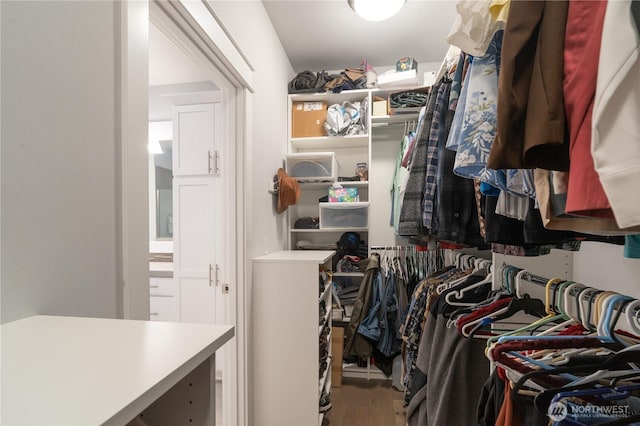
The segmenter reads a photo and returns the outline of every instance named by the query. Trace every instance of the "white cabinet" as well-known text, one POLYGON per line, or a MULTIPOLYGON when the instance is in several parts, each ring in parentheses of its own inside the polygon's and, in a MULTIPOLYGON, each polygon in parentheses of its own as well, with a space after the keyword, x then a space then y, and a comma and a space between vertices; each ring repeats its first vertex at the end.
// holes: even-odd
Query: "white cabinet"
POLYGON ((219 150, 217 146, 221 138, 221 104, 217 103, 205 104, 177 106, 175 110, 173 124, 174 131, 173 154, 173 176, 212 175, 220 174, 221 160, 219 150))
POLYGON ((191 177, 187 178, 174 178, 174 278, 180 288, 181 322, 194 322, 217 323, 222 312, 219 308, 221 295, 221 271, 216 261, 219 251, 218 246, 222 236, 216 235, 218 212, 214 201, 216 196, 216 180, 211 177, 191 177))
POLYGON ((322 356, 331 353, 331 286, 326 281, 321 282, 319 272, 321 267, 329 270, 334 251, 313 251, 299 250, 278 252, 253 259, 252 319, 253 387, 253 417, 256 424, 267 425, 315 426, 321 424, 323 415, 319 413, 319 399, 323 392, 330 393, 331 381, 331 367, 330 358, 322 356), (326 367, 322 368, 322 357, 327 361, 326 367))
POLYGON ((221 103, 179 106, 175 108, 174 121, 173 162, 173 201, 174 279, 179 290, 180 320, 184 322, 221 323, 223 318, 222 281, 222 269, 223 259, 222 240, 223 206, 219 200, 223 199, 221 153, 218 148, 221 144, 221 103))
POLYGON ((165 277, 150 277, 150 320, 155 321, 159 321, 180 322, 180 302, 178 286, 173 278, 165 277))

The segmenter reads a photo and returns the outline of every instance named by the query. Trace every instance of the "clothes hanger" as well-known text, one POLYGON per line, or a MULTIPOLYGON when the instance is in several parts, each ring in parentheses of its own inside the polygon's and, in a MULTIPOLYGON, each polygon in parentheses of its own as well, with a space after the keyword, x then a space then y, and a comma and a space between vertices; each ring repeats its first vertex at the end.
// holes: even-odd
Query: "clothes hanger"
POLYGON ((535 329, 542 325, 555 321, 563 319, 564 317, 558 314, 552 309, 551 302, 551 286, 562 282, 563 280, 559 278, 552 278, 547 283, 545 287, 545 311, 547 315, 539 320, 536 321, 531 324, 503 334, 499 336, 494 336, 488 339, 487 344, 487 351, 491 345, 495 343, 500 337, 509 336, 520 334, 529 330, 535 329))
POLYGON ((628 325, 635 333, 640 334, 640 325, 637 320, 637 316, 640 311, 636 312, 640 305, 640 300, 635 300, 631 301, 626 307, 625 312, 625 318, 628 325))
POLYGON ((492 273, 488 273, 485 278, 480 281, 465 287, 461 289, 450 292, 446 295, 445 300, 449 305, 454 306, 475 306, 478 304, 476 303, 463 302, 464 295, 471 290, 478 288, 484 285, 492 283, 492 273), (451 299, 455 296, 457 300, 451 299))
MULTIPOLYGON (((626 376, 631 372, 638 375, 638 367, 634 365, 629 369, 628 365, 626 370, 622 371, 608 371, 618 363, 628 364, 633 359, 640 361, 640 344, 632 351, 633 346, 626 349, 627 353, 636 352, 635 354, 627 355, 618 355, 623 352, 617 352, 618 358, 613 357, 602 363, 589 366, 577 366, 581 371, 592 370, 595 366, 600 367, 587 376, 575 379, 564 386, 578 387, 588 383, 594 383, 603 379, 621 376, 626 376)), ((605 343, 616 344, 620 345, 613 336, 613 329, 623 307, 624 306, 620 306, 615 315, 615 321, 611 322, 611 313, 618 302, 628 302, 632 299, 630 297, 617 294, 606 296, 606 312, 602 316, 598 325, 598 330, 603 330, 603 335, 597 336, 605 343)), ((539 364, 535 364, 548 374, 553 374, 566 373, 570 371, 561 367, 552 369, 545 368, 539 364)), ((530 363, 536 363, 529 358, 515 352, 510 352, 510 354, 518 357, 530 363)), ((518 391, 525 382, 519 382, 519 386, 514 386, 514 392, 518 391)), ((536 339, 538 335, 530 339, 536 339)), ((514 393, 514 397, 517 397, 517 393, 514 393)))
MULTIPOLYGON (((564 366, 548 368, 542 368, 538 370, 531 369, 522 375, 518 381, 514 383, 512 390, 512 397, 521 400, 519 396, 519 391, 529 380, 538 381, 544 376, 556 377, 561 374, 569 374, 590 373, 605 369, 609 369, 614 370, 623 367, 628 367, 629 362, 635 362, 640 361, 640 350, 635 351, 619 352, 604 356, 605 359, 601 362, 583 365, 564 366)), ((579 344, 585 347, 597 347, 601 346, 608 349, 616 349, 620 347, 617 344, 605 343, 596 338, 588 337, 571 340, 567 339, 560 339, 544 341, 538 341, 528 342, 530 347, 534 346, 543 347, 543 345, 549 345, 556 349, 567 348, 579 344)), ((517 342, 508 342, 510 346, 496 347, 491 352, 491 356, 500 360, 504 352, 512 352, 517 342)), ((567 383, 565 382, 554 388, 552 387, 548 388, 549 391, 557 390, 562 390, 566 386, 572 386, 585 385, 585 383, 567 383)))

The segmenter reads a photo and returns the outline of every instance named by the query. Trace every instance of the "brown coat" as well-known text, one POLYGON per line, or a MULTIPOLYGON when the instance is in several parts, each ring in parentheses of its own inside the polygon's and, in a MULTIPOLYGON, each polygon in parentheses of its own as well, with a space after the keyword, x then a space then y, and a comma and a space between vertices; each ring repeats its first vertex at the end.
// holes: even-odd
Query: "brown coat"
POLYGON ((564 37, 568 6, 568 1, 512 1, 503 40, 499 80, 497 114, 497 131, 488 162, 488 167, 495 169, 537 167, 555 170, 568 170, 569 160, 569 146, 566 134, 562 92, 564 37))

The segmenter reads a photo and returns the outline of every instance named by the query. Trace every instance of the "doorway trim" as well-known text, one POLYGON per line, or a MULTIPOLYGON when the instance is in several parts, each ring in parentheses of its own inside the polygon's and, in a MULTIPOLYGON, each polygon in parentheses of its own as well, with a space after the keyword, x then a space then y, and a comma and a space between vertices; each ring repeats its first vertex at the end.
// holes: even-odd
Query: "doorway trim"
POLYGON ((230 310, 225 318, 236 325, 236 333, 223 371, 229 372, 229 388, 230 401, 225 401, 224 412, 225 424, 248 424, 247 326, 246 265, 246 218, 244 213, 245 197, 246 152, 248 139, 247 124, 250 120, 249 109, 253 90, 251 86, 253 69, 206 2, 150 0, 119 2, 120 48, 120 109, 118 117, 121 130, 120 193, 117 202, 121 213, 119 230, 122 285, 122 316, 126 318, 149 319, 148 268, 148 180, 147 174, 148 156, 146 145, 148 126, 148 27, 150 19, 191 59, 208 71, 223 93, 223 104, 228 105, 232 111, 224 116, 225 139, 235 152, 226 155, 235 162, 226 166, 235 169, 234 173, 226 173, 225 197, 227 205, 235 207, 235 214, 227 216, 230 223, 225 239, 229 242, 229 251, 235 254, 235 263, 230 259, 223 269, 229 272, 223 277, 230 286, 230 310))

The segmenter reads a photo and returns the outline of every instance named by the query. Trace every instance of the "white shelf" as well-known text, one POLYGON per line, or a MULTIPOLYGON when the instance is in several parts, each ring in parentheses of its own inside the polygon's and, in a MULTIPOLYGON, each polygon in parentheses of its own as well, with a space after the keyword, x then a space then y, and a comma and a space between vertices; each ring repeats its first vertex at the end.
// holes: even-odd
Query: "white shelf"
POLYGON ((363 277, 365 273, 361 272, 334 272, 331 274, 335 277, 363 277))
POLYGON ((313 263, 322 264, 330 260, 336 252, 328 250, 285 250, 257 257, 252 260, 256 263, 260 263, 281 262, 285 261, 289 263, 313 263))
MULTIPOLYGON (((310 188, 327 188, 331 186, 335 182, 329 182, 323 181, 325 182, 299 182, 301 189, 310 188)), ((338 183, 344 187, 359 187, 364 188, 368 187, 369 181, 341 181, 336 183, 338 183)))
POLYGON ((371 119, 373 127, 382 127, 387 126, 390 124, 394 124, 403 123, 407 121, 413 120, 417 120, 419 116, 419 113, 403 113, 399 114, 379 116, 372 116, 371 119))
POLYGON ((345 101, 361 101, 368 97, 370 90, 368 89, 358 89, 356 90, 345 90, 339 93, 327 92, 300 94, 290 94, 289 96, 292 102, 302 102, 306 101, 311 102, 316 102, 323 101, 330 105, 336 103, 341 103, 345 101))
POLYGON ((365 228, 356 228, 350 227, 348 228, 332 228, 326 229, 328 228, 322 229, 291 229, 290 232, 293 233, 327 233, 346 232, 348 231, 367 232, 369 227, 365 228))
MULTIPOLYGON (((320 320, 325 319, 330 332, 332 309, 330 302, 326 304, 327 311, 323 318, 320 314, 318 297, 319 291, 318 272, 320 268, 330 269, 333 251, 316 251, 315 262, 309 261, 308 251, 299 250, 281 252, 255 258, 253 262, 252 323, 254 331, 252 341, 254 352, 261 354, 252 360, 254 399, 253 404, 254 416, 261 424, 278 425, 314 425, 319 416, 318 403, 321 395, 319 387, 324 377, 328 392, 331 379, 331 365, 327 366, 327 374, 319 375, 319 335, 321 331, 320 320), (283 309, 281 301, 284 293, 297 301, 283 309), (290 350, 292 335, 295 339, 295 351, 290 350), (298 255, 306 261, 295 260, 298 255), (319 330, 315 335, 312 330, 319 330)), ((331 290, 325 290, 325 301, 329 302, 331 290)), ((329 332, 327 349, 331 353, 330 333, 329 332)))
POLYGON ((343 372, 343 377, 358 378, 363 378, 368 380, 373 379, 390 380, 390 378, 386 376, 379 370, 373 366, 368 369, 365 367, 343 367, 342 374, 343 372))
POLYGON ((369 135, 365 134, 365 135, 341 136, 325 136, 317 137, 295 138, 290 139, 290 144, 298 150, 312 150, 310 149, 333 150, 347 148, 364 148, 368 147, 369 141, 369 135))

